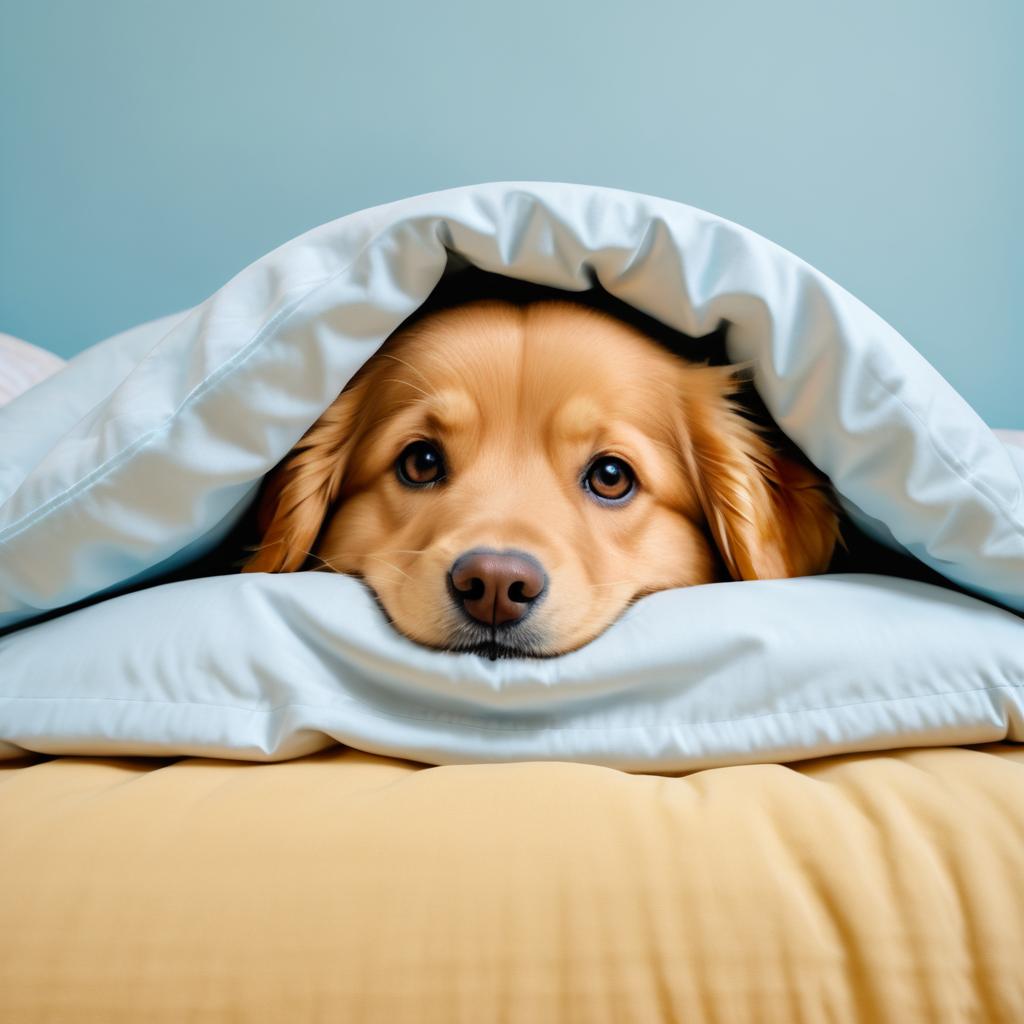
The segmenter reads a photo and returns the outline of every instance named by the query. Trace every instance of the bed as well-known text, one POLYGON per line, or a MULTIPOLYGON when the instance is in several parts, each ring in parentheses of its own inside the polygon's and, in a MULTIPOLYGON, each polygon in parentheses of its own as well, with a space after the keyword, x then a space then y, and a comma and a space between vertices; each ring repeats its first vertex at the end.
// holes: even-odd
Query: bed
POLYGON ((1024 643, 1019 434, 991 432, 853 299, 792 258, 705 214, 611 190, 505 182, 390 204, 266 258, 200 307, 104 342, 62 369, 40 358, 1 427, 23 453, 19 470, 0 467, 9 509, 0 538, 0 810, 0 1021, 1018 1021, 1024 1019, 1024 643), (557 282, 556 266, 599 275, 629 301, 653 309, 669 268, 687 284, 689 332, 699 337, 728 311, 737 354, 759 357, 759 388, 777 422, 829 473, 863 530, 942 577, 941 584, 858 575, 734 585, 655 599, 580 656, 548 670, 477 667, 467 656, 423 655, 390 636, 346 581, 314 573, 279 581, 206 574, 201 557, 229 537, 260 479, 393 325, 433 287, 455 251, 485 264, 485 240, 497 270, 557 282), (237 384, 261 432, 235 441, 237 463, 209 472, 210 453, 239 425, 230 391, 188 422, 165 418, 242 374, 237 384), (300 293, 323 295, 324 282, 348 290, 347 319, 324 299, 303 325, 282 326, 300 293), (720 629, 723 648, 657 650, 684 612, 694 638, 720 629), (139 495, 155 469, 175 487, 158 515, 139 495), (233 616, 250 634, 246 664, 221 656, 233 616), (344 597, 348 623, 319 622, 326 586, 344 597), (264 406, 265 355, 292 402, 264 406), (792 620, 827 607, 808 629, 828 638, 814 654, 792 620), (729 283, 724 257, 754 276, 729 283), (325 689, 345 685, 345 704, 328 706, 325 689), (29 436, 57 395, 67 402, 29 436), (256 320, 268 341, 262 354, 251 343, 256 320))
POLYGON ((1015 743, 840 755, 785 765, 734 766, 669 777, 557 762, 432 766, 339 748, 273 765, 208 759, 36 757, 0 768, 0 887, 0 1019, 15 1021, 328 1021, 407 1022, 684 1021, 1018 1021, 1024 1018, 1024 747, 1015 743))

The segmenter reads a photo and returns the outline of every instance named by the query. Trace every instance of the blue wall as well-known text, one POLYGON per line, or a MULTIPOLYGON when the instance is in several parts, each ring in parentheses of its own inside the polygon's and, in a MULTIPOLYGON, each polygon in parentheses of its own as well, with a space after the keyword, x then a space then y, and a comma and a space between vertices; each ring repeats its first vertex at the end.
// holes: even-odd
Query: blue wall
POLYGON ((606 184, 676 198, 748 225, 816 265, 887 318, 995 425, 1024 427, 1024 350, 1021 329, 1024 132, 1023 5, 1017 0, 864 0, 843 4, 814 0, 588 3, 577 0, 356 4, 324 0, 180 0, 174 4, 141 0, 0 0, 0 328, 66 355, 129 325, 196 303, 265 251, 314 225, 360 208, 412 194, 485 180, 542 179, 606 184))

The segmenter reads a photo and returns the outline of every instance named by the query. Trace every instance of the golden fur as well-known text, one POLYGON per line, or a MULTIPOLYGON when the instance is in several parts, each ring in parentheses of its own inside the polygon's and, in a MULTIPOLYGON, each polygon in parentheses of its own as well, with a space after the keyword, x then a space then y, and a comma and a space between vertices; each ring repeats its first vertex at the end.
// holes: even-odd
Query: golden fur
POLYGON ((521 305, 488 299, 472 301, 428 315, 394 333, 266 481, 259 511, 262 543, 245 570, 277 572, 323 567, 365 579, 394 625, 408 637, 432 647, 542 656, 570 651, 598 636, 635 598, 655 591, 727 579, 779 578, 824 572, 838 538, 838 520, 827 482, 800 459, 782 455, 732 400, 739 387, 733 367, 690 364, 617 318, 571 301, 547 300, 521 305), (522 623, 493 627, 471 622, 452 596, 448 572, 459 555, 476 548, 526 552, 543 566, 549 581, 543 600, 522 623), (633 469, 636 482, 630 499, 614 505, 596 499, 580 480, 597 455, 616 456, 633 469), (432 441, 443 455, 448 477, 429 486, 410 487, 399 478, 395 463, 408 443, 432 441))

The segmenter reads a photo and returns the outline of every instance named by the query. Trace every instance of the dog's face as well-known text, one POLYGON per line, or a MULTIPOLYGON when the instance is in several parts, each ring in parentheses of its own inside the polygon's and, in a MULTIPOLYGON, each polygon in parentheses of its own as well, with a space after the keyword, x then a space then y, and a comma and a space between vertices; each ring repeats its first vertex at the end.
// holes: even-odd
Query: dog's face
POLYGON ((804 575, 825 570, 837 537, 838 523, 824 480, 797 462, 778 456, 728 398, 738 387, 729 368, 689 364, 618 319, 569 301, 541 301, 523 306, 484 299, 431 314, 394 334, 274 472, 265 485, 260 512, 263 540, 247 571, 292 571, 308 566, 351 574, 365 580, 398 630, 426 646, 498 656, 545 656, 573 650, 597 636, 637 597, 659 590, 720 580, 804 575))

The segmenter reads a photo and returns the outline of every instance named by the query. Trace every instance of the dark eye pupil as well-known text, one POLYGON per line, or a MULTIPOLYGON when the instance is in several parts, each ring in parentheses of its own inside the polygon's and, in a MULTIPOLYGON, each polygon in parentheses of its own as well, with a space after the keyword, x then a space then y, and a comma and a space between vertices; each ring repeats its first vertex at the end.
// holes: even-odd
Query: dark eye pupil
POLYGON ((593 462, 587 476, 587 484, 590 490, 600 497, 610 500, 616 500, 624 498, 632 492, 634 479, 630 467, 618 458, 604 458, 593 462))
POLYGON ((429 442, 417 441, 407 446, 400 455, 397 466, 398 475, 403 482, 412 485, 421 485, 435 482, 444 477, 443 459, 437 448, 429 442))

